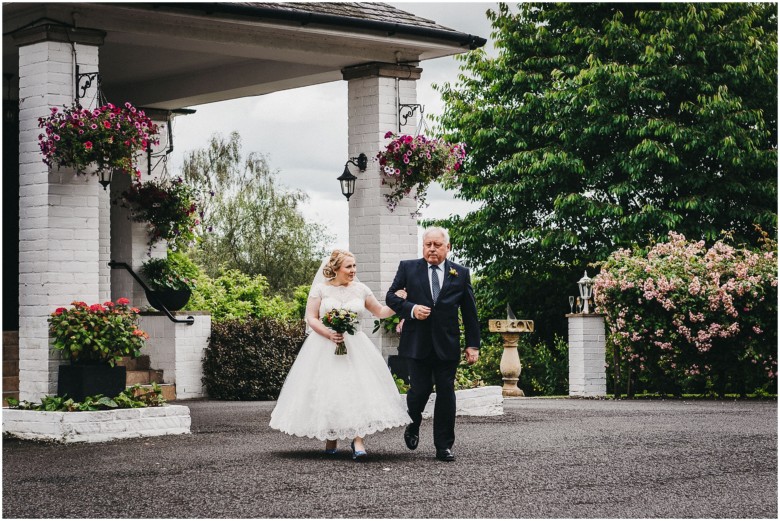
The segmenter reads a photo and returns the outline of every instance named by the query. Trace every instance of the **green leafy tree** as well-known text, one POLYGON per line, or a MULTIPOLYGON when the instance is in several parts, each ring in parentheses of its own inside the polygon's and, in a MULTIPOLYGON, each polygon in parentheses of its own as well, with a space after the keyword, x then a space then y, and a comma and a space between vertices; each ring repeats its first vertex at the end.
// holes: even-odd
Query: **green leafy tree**
POLYGON ((565 331, 563 312, 569 312, 565 296, 573 293, 586 265, 606 258, 615 249, 663 239, 670 230, 714 242, 723 230, 729 230, 737 243, 755 244, 760 235, 754 224, 774 236, 777 230, 777 30, 776 3, 545 4, 521 3, 515 13, 505 3, 489 13, 498 56, 492 59, 480 50, 460 57, 463 62, 457 83, 439 86, 446 107, 438 121, 448 140, 468 143, 466 167, 449 178, 446 186, 457 189, 463 199, 482 203, 477 211, 441 222, 452 231, 452 243, 466 261, 483 268, 482 302, 492 303, 497 312, 508 300, 552 340, 553 333, 565 331))
POLYGON ((225 270, 237 270, 251 276, 264 275, 271 292, 291 297, 296 287, 311 282, 312 277, 325 253, 324 246, 330 239, 322 225, 305 221, 299 207, 308 199, 304 192, 290 189, 278 183, 277 173, 270 170, 266 157, 255 152, 243 157, 241 139, 238 133, 233 132, 228 139, 215 134, 205 148, 188 153, 184 159, 183 178, 206 193, 214 194, 204 206, 204 220, 212 229, 212 233, 205 234, 203 242, 193 251, 193 257, 211 278, 217 278, 225 270))

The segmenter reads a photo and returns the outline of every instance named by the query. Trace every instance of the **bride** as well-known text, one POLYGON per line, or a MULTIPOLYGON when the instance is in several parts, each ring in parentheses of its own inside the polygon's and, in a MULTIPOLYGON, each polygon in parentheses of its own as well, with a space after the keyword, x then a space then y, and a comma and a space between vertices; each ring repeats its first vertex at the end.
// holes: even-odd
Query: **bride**
POLYGON ((375 432, 412 423, 400 398, 396 386, 383 357, 368 337, 361 331, 352 334, 340 334, 325 326, 321 319, 329 310, 341 308, 360 313, 365 310, 380 318, 392 316, 394 310, 380 304, 368 287, 356 280, 356 262, 353 254, 343 250, 334 250, 313 282, 306 308, 306 323, 314 333, 307 337, 286 379, 271 417, 270 426, 288 434, 326 441, 325 454, 336 454, 338 439, 351 439, 352 458, 357 460, 367 457, 364 441, 365 436, 375 432), (338 342, 346 343, 346 355, 335 354, 338 342))

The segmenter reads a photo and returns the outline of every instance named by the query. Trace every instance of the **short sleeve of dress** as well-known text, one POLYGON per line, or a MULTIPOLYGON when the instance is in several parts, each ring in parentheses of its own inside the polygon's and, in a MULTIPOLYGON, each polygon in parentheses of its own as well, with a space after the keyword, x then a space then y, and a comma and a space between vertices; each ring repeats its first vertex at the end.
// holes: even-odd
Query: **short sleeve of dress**
POLYGON ((359 288, 361 292, 361 295, 364 301, 366 299, 373 294, 370 288, 364 284, 360 282, 359 288))
POLYGON ((323 285, 320 283, 316 283, 311 289, 308 298, 311 299, 318 298, 322 298, 323 289, 323 285))

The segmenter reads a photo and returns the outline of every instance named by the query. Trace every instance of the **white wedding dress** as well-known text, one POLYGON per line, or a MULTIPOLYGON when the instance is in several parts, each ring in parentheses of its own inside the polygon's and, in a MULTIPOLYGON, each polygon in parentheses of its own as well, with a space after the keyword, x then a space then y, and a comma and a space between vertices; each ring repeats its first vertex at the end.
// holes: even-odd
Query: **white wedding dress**
MULTIPOLYGON (((353 335, 344 333, 347 355, 335 355, 336 343, 312 331, 304 342, 299 354, 286 379, 271 417, 270 426, 288 434, 322 440, 347 439, 364 436, 386 429, 405 425, 411 422, 384 358, 365 333, 359 331, 353 335)), ((320 317, 333 308, 343 308, 358 312, 361 321, 371 316, 365 308, 365 300, 371 293, 370 288, 359 282, 353 282, 346 286, 334 286, 320 283, 313 286, 310 298, 320 297, 320 317)))

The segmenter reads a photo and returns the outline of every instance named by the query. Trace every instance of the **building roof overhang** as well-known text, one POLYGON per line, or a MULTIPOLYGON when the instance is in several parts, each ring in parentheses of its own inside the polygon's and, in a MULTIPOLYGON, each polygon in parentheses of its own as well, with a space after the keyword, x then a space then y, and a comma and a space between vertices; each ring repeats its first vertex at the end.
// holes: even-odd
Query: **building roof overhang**
POLYGON ((484 45, 484 38, 456 31, 384 4, 246 3, 77 3, 3 4, 3 70, 5 79, 18 69, 18 54, 12 39, 13 32, 35 24, 54 23, 103 31, 107 34, 99 52, 103 90, 109 99, 168 110, 321 83, 342 80, 342 69, 375 62, 415 64, 423 60, 453 55, 484 45))

